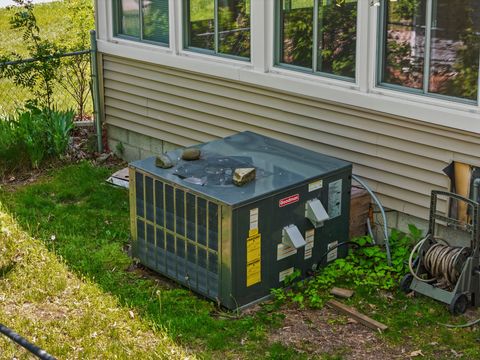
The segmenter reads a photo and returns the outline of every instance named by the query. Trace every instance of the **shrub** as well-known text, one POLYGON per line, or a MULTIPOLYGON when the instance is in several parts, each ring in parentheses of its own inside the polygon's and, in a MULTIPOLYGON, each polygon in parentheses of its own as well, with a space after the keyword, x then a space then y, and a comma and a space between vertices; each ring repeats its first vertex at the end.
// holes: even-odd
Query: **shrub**
POLYGON ((29 167, 38 168, 45 159, 62 158, 67 150, 70 137, 70 133, 73 128, 73 123, 74 111, 59 111, 46 108, 41 109, 31 105, 21 112, 19 112, 14 118, 0 119, 0 176, 21 167, 29 167))

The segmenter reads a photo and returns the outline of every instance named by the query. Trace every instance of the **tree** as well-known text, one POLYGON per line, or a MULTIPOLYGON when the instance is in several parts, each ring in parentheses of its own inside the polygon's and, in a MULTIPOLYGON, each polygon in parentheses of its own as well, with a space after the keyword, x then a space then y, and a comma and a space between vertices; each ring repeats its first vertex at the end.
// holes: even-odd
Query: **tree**
MULTIPOLYGON (((30 62, 21 62, 12 66, 9 65, 0 67, 0 74, 12 80, 17 85, 27 88, 35 95, 35 99, 30 101, 52 110, 53 104, 53 96, 54 84, 60 63, 58 56, 61 52, 59 47, 54 43, 41 37, 41 32, 34 14, 32 0, 12 0, 18 5, 14 9, 14 14, 10 20, 11 28, 19 30, 23 32, 23 39, 26 44, 27 51, 30 57, 39 60, 30 62)), ((4 56, 0 56, 0 62, 20 61, 23 58, 18 54, 14 52, 9 55, 4 56)))

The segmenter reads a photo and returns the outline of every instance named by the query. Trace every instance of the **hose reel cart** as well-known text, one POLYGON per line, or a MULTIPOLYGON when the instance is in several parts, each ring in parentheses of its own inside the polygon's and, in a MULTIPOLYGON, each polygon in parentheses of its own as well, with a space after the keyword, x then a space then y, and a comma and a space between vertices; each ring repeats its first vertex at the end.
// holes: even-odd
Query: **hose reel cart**
POLYGON ((409 259, 410 274, 406 275, 402 280, 401 287, 405 292, 413 291, 430 297, 449 305, 450 312, 455 315, 464 313, 469 305, 480 306, 480 266, 479 253, 480 249, 479 224, 479 212, 480 204, 476 202, 453 193, 441 191, 432 191, 429 226, 429 231, 426 237, 419 242, 413 249, 409 259), (457 201, 464 202, 469 208, 472 220, 468 223, 437 213, 437 202, 440 195, 457 201), (463 230, 468 234, 470 245, 465 247, 453 246, 454 238, 447 240, 437 235, 439 222, 456 232, 463 230), (415 260, 413 259, 416 252, 418 254, 415 260))

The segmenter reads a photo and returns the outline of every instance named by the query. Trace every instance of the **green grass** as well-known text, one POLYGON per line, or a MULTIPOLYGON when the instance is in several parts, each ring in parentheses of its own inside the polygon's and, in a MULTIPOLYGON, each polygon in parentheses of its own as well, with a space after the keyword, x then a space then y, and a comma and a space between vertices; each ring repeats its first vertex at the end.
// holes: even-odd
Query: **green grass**
MULTIPOLYGON (((0 191, 0 200, 23 228, 37 239, 68 266, 76 275, 93 283, 103 292, 114 297, 122 307, 130 308, 154 331, 164 330, 172 340, 207 358, 239 358, 271 358, 270 346, 265 342, 268 329, 278 323, 278 316, 261 310, 257 315, 232 319, 235 314, 224 314, 216 308, 215 304, 198 297, 186 289, 143 276, 138 272, 130 270, 132 263, 125 250, 129 241, 128 196, 125 190, 112 187, 104 182, 113 169, 93 167, 86 162, 55 171, 38 183, 12 191, 0 191)), ((293 358, 297 352, 291 350, 284 355, 293 358)), ((273 345, 273 354, 278 350, 278 346, 273 345)))
MULTIPOLYGON (((52 3, 38 4, 34 6, 34 12, 40 31, 42 39, 57 40, 61 38, 63 42, 69 37, 64 33, 67 28, 69 19, 64 15, 70 12, 65 1, 57 1, 52 3)), ((8 55, 12 53, 17 53, 23 58, 30 58, 25 43, 22 38, 22 33, 18 30, 11 29, 10 21, 13 11, 5 8, 0 8, 0 55, 8 55)), ((23 107, 26 101, 32 99, 34 96, 29 90, 15 85, 11 80, 0 77, 0 116, 4 116, 14 114, 17 109, 23 107)), ((75 109, 76 104, 71 95, 67 93, 63 87, 56 83, 54 94, 57 107, 62 110, 75 109)), ((87 104, 87 113, 91 114, 93 111, 93 106, 90 98, 87 104)), ((87 2, 92 0, 84 0, 87 2)))
MULTIPOLYGON (((152 330, 147 321, 130 314, 130 310, 113 296, 105 293, 94 282, 71 273, 65 264, 39 241, 32 238, 19 228, 12 218, 0 206, 0 323, 5 324, 46 350, 60 359, 74 358, 95 359, 105 358, 128 359, 156 359, 185 358, 188 354, 167 336, 163 330, 152 330)), ((2 359, 30 359, 26 351, 2 335, 0 339, 0 351, 2 359)))
MULTIPOLYGON (((132 271, 132 262, 125 250, 129 242, 128 192, 108 185, 103 181, 113 170, 108 168, 94 167, 87 162, 52 171, 37 183, 15 189, 0 189, 0 201, 3 205, 0 221, 0 294, 6 294, 10 302, 0 301, 0 321, 11 325, 24 334, 34 334, 39 344, 66 358, 74 350, 65 344, 66 340, 107 359, 114 353, 122 354, 136 348, 139 337, 154 345, 160 353, 171 346, 182 355, 182 346, 202 358, 283 359, 308 359, 308 354, 303 354, 279 344, 270 344, 267 338, 270 330, 282 324, 282 314, 272 305, 264 307, 255 315, 237 317, 218 310, 214 303, 198 297, 186 289, 138 270, 132 271), (100 330, 98 344, 105 340, 101 336, 112 336, 112 341, 103 349, 94 348, 89 336, 98 329, 109 329, 114 322, 122 325, 118 332, 100 330), (8 216, 3 213, 7 210, 26 232, 38 240, 31 240, 20 231, 8 216), (125 332, 138 335, 125 344, 125 332), (83 309, 79 315, 73 312, 71 303, 83 309), (5 228, 16 235, 8 237, 5 247, 5 228), (57 316, 66 313, 69 320, 65 323, 57 316), (134 312, 134 320, 128 317, 128 309, 134 312), (102 322, 96 322, 97 314, 102 314, 102 322)), ((389 330, 380 336, 391 346, 408 351, 421 350, 426 359, 450 359, 453 351, 463 354, 463 359, 478 359, 479 329, 448 329, 438 323, 463 323, 467 318, 450 316, 445 305, 425 297, 409 298, 397 291, 386 297, 384 292, 357 287, 355 296, 346 303, 389 326, 389 330)), ((13 355, 15 347, 2 340, 0 347, 13 355)), ((331 354, 324 359, 341 359, 342 355, 331 354)), ((478 310, 473 316, 480 317, 478 310)))
MULTIPOLYGON (((39 26, 41 30, 41 36, 47 39, 53 40, 62 35, 68 24, 68 18, 64 16, 68 6, 62 1, 55 2, 35 5, 34 12, 39 26)), ((27 52, 25 45, 17 31, 10 28, 10 20, 12 11, 4 8, 0 9, 0 54, 6 54, 13 52, 26 56, 27 52)))

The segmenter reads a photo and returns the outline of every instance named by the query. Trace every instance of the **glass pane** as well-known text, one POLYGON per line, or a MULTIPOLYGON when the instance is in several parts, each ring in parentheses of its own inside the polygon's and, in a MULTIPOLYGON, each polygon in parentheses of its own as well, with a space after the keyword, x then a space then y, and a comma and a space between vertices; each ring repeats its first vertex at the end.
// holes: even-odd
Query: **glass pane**
POLYGON ((143 0, 143 39, 168 44, 169 42, 169 19, 168 0, 143 0))
POLYGON ((282 0, 280 27, 281 25, 280 34, 280 56, 281 54, 280 62, 312 69, 313 24, 314 0, 282 0))
POLYGON ((188 7, 188 46, 211 50, 215 50, 214 21, 215 4, 214 0, 190 0, 188 7))
POLYGON ((401 0, 396 2, 386 1, 386 14, 385 45, 383 82, 418 89, 423 89, 423 83, 424 60, 425 48, 425 38, 426 0, 401 0))
POLYGON ((478 76, 480 49, 480 2, 476 0, 449 1, 443 0, 433 0, 431 51, 429 90, 431 92, 473 100, 477 100, 478 86, 478 76))
POLYGON ((319 3, 319 13, 318 20, 319 26, 317 71, 353 78, 355 77, 355 62, 357 31, 357 0, 337 0, 331 1, 321 0, 319 3))
POLYGON ((119 22, 120 20, 119 29, 119 33, 122 34, 136 37, 140 37, 139 5, 139 0, 120 0, 120 11, 119 22))
POLYGON ((219 37, 219 53, 227 54, 249 58, 250 56, 250 0, 218 0, 218 15, 219 37))

